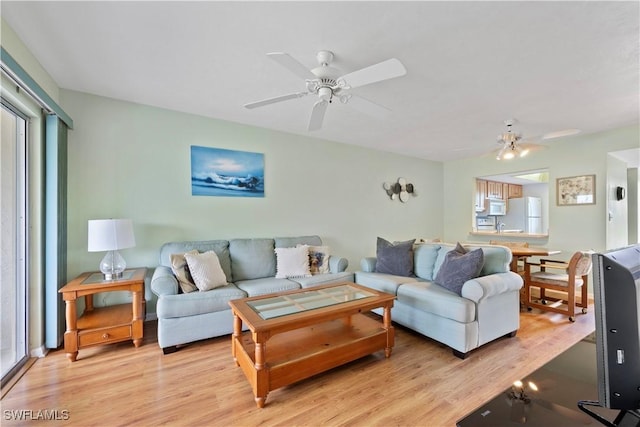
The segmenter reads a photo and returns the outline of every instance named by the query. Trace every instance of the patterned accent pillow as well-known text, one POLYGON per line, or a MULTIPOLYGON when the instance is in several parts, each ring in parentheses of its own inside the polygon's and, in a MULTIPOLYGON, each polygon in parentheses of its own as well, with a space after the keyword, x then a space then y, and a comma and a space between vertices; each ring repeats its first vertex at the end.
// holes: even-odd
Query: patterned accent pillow
POLYGON ((321 274, 325 274, 330 273, 329 261, 330 253, 328 246, 312 246, 308 246, 309 258, 310 271, 312 275, 321 274))
POLYGON ((184 255, 195 284, 200 291, 205 291, 220 287, 227 285, 227 281, 226 276, 220 264, 217 254, 213 251, 208 251, 203 253, 187 253, 184 255))
MULTIPOLYGON (((198 290, 198 289, 194 282, 188 267, 184 254, 171 254, 170 256, 171 268, 179 283, 180 288, 183 293, 188 293, 193 292, 198 290)), ((196 254, 199 252, 197 250, 193 250, 187 253, 196 254)))
POLYGON ((276 254, 276 278, 292 278, 311 277, 309 266, 309 246, 305 245, 300 245, 296 247, 286 248, 275 248, 274 250, 276 254))
POLYGON ((456 248, 448 252, 434 280, 435 283, 461 296, 461 289, 466 281, 478 277, 484 264, 484 253, 481 248, 476 249, 472 251, 468 251, 457 242, 456 248))
POLYGON ((413 246, 415 239, 403 242, 396 242, 392 243, 378 236, 377 241, 376 264, 375 272, 408 277, 414 276, 413 267, 414 267, 413 250, 413 246))

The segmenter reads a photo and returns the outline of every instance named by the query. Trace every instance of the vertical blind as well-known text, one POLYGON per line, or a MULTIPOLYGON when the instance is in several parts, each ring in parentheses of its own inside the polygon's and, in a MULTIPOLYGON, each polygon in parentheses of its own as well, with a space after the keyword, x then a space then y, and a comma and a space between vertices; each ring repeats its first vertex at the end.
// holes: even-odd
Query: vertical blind
POLYGON ((67 131, 73 128, 73 122, 71 118, 14 59, 2 46, 0 52, 0 65, 2 72, 15 82, 18 87, 33 98, 47 113, 44 139, 45 143, 44 224, 44 242, 40 242, 44 250, 44 270, 45 345, 49 348, 56 348, 61 344, 64 332, 65 312, 62 299, 58 291, 66 283, 67 267, 67 131))

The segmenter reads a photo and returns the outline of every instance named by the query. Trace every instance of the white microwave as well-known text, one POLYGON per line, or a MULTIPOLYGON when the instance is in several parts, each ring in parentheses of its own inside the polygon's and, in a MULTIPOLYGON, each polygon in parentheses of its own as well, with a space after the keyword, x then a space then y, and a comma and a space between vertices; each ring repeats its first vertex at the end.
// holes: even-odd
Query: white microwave
POLYGON ((506 204, 505 200, 499 199, 487 199, 486 203, 488 207, 488 215, 502 216, 506 215, 506 204))

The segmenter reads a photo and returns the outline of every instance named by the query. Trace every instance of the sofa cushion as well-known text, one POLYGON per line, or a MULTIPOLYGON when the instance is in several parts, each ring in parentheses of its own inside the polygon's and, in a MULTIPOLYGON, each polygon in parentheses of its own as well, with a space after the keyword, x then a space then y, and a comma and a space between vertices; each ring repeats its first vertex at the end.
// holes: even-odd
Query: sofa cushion
MULTIPOLYGON (((198 288, 193 281, 184 253, 170 254, 171 269, 178 281, 180 288, 183 293, 190 293, 198 290, 198 288)), ((187 253, 197 254, 198 250, 194 250, 187 253)))
POLYGON ((199 252, 205 252, 212 249, 218 257, 221 266, 228 280, 231 280, 231 261, 229 251, 229 241, 225 240, 210 240, 208 241, 195 241, 171 242, 163 244, 160 251, 160 264, 171 268, 171 263, 170 256, 173 254, 184 253, 189 251, 196 250, 199 252))
POLYGON ((223 271, 217 256, 214 251, 208 251, 203 253, 197 253, 188 252, 184 254, 186 260, 194 282, 200 291, 206 291, 227 285, 227 278, 223 271))
POLYGON ((241 298, 245 298, 247 294, 232 284, 210 290, 206 292, 195 292, 186 294, 168 295, 164 295, 158 299, 156 310, 157 317, 160 319, 185 317, 226 310, 230 310, 229 301, 241 298))
POLYGON ((285 237, 278 237, 274 238, 275 248, 285 247, 294 247, 298 245, 320 246, 323 244, 321 238, 315 234, 311 236, 285 237))
POLYGON ((276 259, 274 249, 274 240, 263 238, 261 239, 234 239, 229 242, 229 248, 232 270, 232 282, 269 277, 274 277, 276 273, 276 259))
POLYGON ((482 276, 498 273, 502 273, 510 271, 510 264, 512 257, 511 251, 508 248, 496 245, 485 245, 483 246, 470 244, 464 246, 469 250, 477 248, 481 248, 484 255, 484 264, 480 274, 482 276))
POLYGON ((403 242, 398 242, 392 243, 382 238, 377 237, 376 266, 376 272, 407 277, 413 276, 413 252, 412 250, 415 239, 403 242))
POLYGON ((434 276, 435 264, 440 249, 440 245, 419 245, 421 244, 415 246, 414 251, 414 272, 416 276, 429 281, 433 280, 434 276))
POLYGON ((426 312, 462 323, 468 323, 476 320, 476 306, 474 302, 446 289, 433 282, 419 281, 407 283, 399 287, 397 294, 397 300, 416 309, 426 312))
POLYGON ((309 262, 308 245, 300 245, 296 247, 286 248, 275 248, 276 258, 276 278, 311 277, 309 262))
MULTIPOLYGON (((502 273, 510 271, 511 251, 506 247, 495 245, 485 245, 465 244, 464 247, 468 250, 479 248, 482 249, 484 256, 484 264, 479 276, 483 276, 498 273, 502 273)), ((447 253, 455 248, 455 245, 443 243, 444 244, 440 244, 440 249, 434 267, 434 277, 436 276, 439 269, 442 264, 447 253)))
POLYGON ((300 289, 300 284, 294 281, 287 279, 283 279, 272 277, 263 278, 248 280, 236 281, 235 284, 238 288, 246 292, 249 297, 293 290, 300 289))
POLYGON ((450 244, 441 244, 440 247, 434 266, 433 274, 433 278, 435 278, 436 277, 438 272, 444 261, 447 253, 450 251, 455 249, 455 246, 450 244))
POLYGON ((355 273, 355 279, 356 283, 384 292, 396 295, 398 289, 402 284, 415 282, 419 280, 414 277, 409 277, 386 274, 371 272, 365 272, 359 271, 355 273))
POLYGON ((458 243, 455 249, 446 254, 444 261, 437 274, 434 282, 461 296, 461 290, 464 283, 468 280, 478 277, 484 263, 484 256, 483 252, 480 248, 468 251, 458 243))
POLYGON ((338 273, 332 273, 313 275, 312 277, 300 278, 296 278, 290 279, 300 284, 301 288, 306 288, 323 285, 344 282, 354 282, 354 273, 350 272, 340 272, 338 273))

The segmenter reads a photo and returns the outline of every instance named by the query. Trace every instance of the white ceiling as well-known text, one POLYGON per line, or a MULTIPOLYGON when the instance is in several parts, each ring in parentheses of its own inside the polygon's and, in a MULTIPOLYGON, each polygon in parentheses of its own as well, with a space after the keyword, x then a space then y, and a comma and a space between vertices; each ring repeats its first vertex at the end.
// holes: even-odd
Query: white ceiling
POLYGON ((573 127, 588 133, 639 123, 640 40, 639 1, 620 2, 391 2, 373 1, 337 2, 15 2, 2 0, 0 13, 59 85, 64 88, 221 119, 439 161, 480 155, 497 148, 496 136, 504 130, 504 119, 518 118, 515 130, 530 138, 573 127), (354 89, 353 93, 390 108, 395 114, 388 120, 373 119, 339 103, 330 104, 322 130, 310 133, 306 129, 314 99, 310 96, 252 110, 241 107, 248 102, 305 90, 303 81, 264 55, 268 52, 285 51, 310 68, 317 66, 315 55, 318 50, 331 50, 335 55, 334 66, 347 73, 395 56, 408 70, 406 76, 354 89))

